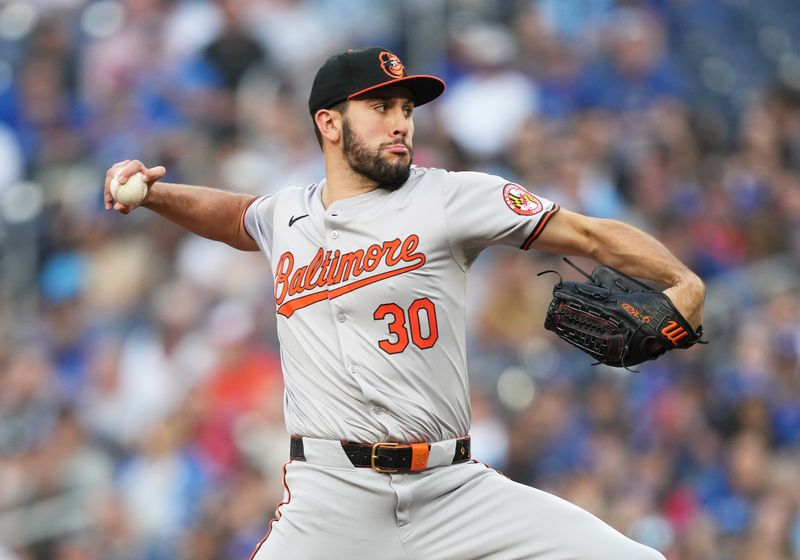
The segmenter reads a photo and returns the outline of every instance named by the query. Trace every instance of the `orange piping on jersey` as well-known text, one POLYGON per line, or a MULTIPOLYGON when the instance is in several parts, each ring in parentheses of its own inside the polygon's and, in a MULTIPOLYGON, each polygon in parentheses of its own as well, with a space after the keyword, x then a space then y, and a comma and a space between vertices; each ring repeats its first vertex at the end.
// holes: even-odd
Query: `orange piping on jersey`
POLYGON ((533 242, 541 233, 548 222, 560 209, 560 205, 556 204, 542 216, 538 225, 532 233, 528 237, 521 246, 521 249, 528 250, 533 242))
POLYGON ((247 229, 245 222, 245 218, 247 211, 252 204, 257 200, 263 197, 259 196, 253 196, 247 203, 244 208, 241 214, 240 219, 240 226, 248 236, 255 241, 255 239, 250 233, 247 229))
POLYGON ((270 520, 266 534, 256 546, 249 558, 249 560, 253 560, 270 534, 272 529, 273 523, 279 520, 282 516, 281 507, 287 505, 291 500, 291 492, 286 481, 286 467, 294 460, 290 460, 283 464, 283 487, 288 497, 276 507, 276 515, 270 520))

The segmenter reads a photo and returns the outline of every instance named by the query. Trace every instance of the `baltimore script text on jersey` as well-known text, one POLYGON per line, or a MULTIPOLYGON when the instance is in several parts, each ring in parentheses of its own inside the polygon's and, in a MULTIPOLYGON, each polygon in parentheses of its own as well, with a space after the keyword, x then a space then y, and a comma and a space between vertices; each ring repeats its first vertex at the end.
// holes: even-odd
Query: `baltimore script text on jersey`
POLYGON ((275 273, 275 300, 278 313, 288 318, 297 310, 323 300, 332 299, 367 285, 420 268, 426 261, 425 254, 416 251, 419 246, 419 237, 414 233, 402 240, 396 239, 385 241, 381 244, 373 244, 365 249, 342 253, 338 250, 332 251, 320 247, 310 262, 306 265, 294 269, 294 255, 290 252, 283 253, 278 260, 275 273), (375 271, 382 262, 389 267, 394 267, 402 262, 411 264, 382 272, 333 289, 324 289, 310 293, 285 301, 286 296, 293 296, 319 288, 337 286, 351 277, 360 277, 363 273, 375 271))

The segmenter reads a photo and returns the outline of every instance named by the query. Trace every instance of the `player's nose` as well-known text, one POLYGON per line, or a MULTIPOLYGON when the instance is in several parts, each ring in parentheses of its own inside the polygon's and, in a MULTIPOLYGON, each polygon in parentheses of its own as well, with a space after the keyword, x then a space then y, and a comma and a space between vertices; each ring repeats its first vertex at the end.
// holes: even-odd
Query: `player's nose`
POLYGON ((411 126, 411 118, 402 110, 392 111, 391 127, 392 133, 392 137, 401 137, 405 138, 408 134, 411 126))

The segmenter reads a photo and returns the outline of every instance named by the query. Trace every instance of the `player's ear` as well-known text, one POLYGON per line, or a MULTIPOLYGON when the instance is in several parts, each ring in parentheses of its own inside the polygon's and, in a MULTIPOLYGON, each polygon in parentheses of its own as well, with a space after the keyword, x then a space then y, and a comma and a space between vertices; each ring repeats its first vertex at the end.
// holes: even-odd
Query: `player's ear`
POLYGON ((341 115, 336 111, 325 109, 321 109, 315 114, 314 119, 316 125, 322 137, 331 142, 337 142, 341 136, 341 115))

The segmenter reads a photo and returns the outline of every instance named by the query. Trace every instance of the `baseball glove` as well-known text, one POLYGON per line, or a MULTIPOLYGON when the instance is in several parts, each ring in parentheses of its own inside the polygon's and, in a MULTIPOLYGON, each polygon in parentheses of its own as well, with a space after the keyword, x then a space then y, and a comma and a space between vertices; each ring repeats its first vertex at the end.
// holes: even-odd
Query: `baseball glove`
MULTIPOLYGON (((687 348, 702 342, 702 327, 694 330, 664 294, 610 267, 599 266, 589 275, 567 259, 563 259, 587 278, 587 282, 564 281, 559 274, 559 281, 553 288, 553 297, 547 312, 544 326, 569 343, 581 349, 602 364, 625 368, 650 360, 656 359, 668 351, 678 348, 687 348)), ((556 271, 543 271, 539 276, 551 272, 558 274, 556 271)))

